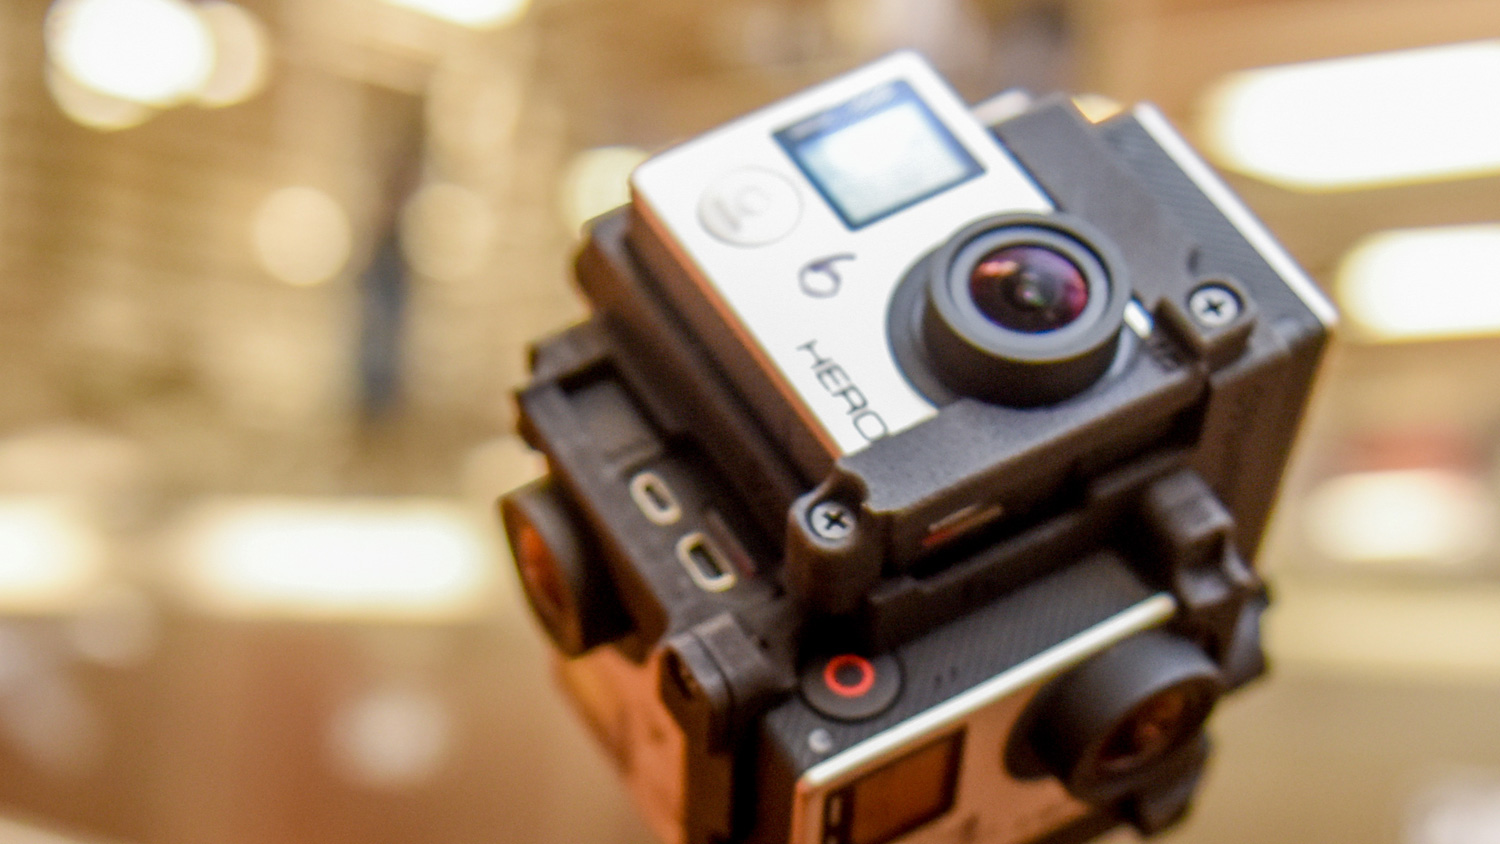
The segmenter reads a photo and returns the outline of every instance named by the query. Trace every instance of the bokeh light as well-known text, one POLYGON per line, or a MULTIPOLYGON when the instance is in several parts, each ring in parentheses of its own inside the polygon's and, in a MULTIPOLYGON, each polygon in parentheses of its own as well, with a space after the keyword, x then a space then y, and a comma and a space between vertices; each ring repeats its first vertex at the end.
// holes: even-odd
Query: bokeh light
POLYGON ((570 162, 563 178, 560 195, 560 205, 565 223, 571 231, 580 231, 587 222, 600 214, 627 203, 630 198, 628 180, 632 171, 649 156, 645 151, 631 146, 608 146, 582 151, 570 162))
POLYGON ((147 121, 157 112, 151 107, 105 94, 85 86, 66 73, 50 65, 46 70, 46 85, 53 100, 64 114, 80 125, 100 131, 115 131, 131 128, 147 121))
POLYGON ((1500 170, 1500 73, 1500 40, 1333 59, 1243 72, 1228 76, 1207 95, 1203 133, 1211 149, 1225 165, 1288 188, 1308 191, 1350 189, 1395 183, 1462 177, 1500 170))
POLYGON ((354 500, 270 499, 206 504, 187 520, 180 551, 182 584, 189 599, 206 612, 233 616, 421 620, 461 617, 473 613, 489 595, 495 549, 468 511, 453 504, 416 500, 354 500))
POLYGON ((1500 333, 1500 225, 1477 225, 1383 232, 1365 238, 1348 254, 1339 269, 1336 284, 1337 296, 1353 325, 1360 329, 1366 339, 1393 341, 1480 335, 1500 333))
POLYGON ((9 613, 28 615, 71 611, 97 583, 103 562, 101 539, 79 510, 62 499, 34 497, 0 497, 0 614, 9 613))
POLYGON ((1324 482, 1307 500, 1306 515, 1311 545, 1331 561, 1354 564, 1413 563, 1442 566, 1469 563, 1491 547, 1496 535, 1495 503, 1479 481, 1457 473, 1432 469, 1407 469, 1342 475, 1324 482))
POLYGON ((269 80, 271 60, 270 37, 264 25, 257 16, 243 7, 225 0, 211 0, 198 6, 198 12, 211 33, 215 47, 215 60, 211 71, 197 91, 198 103, 211 107, 224 107, 242 102, 258 94, 269 80))
POLYGON ((256 212, 253 223, 253 245, 262 267, 274 277, 289 284, 303 286, 326 282, 339 274, 350 258, 352 246, 351 224, 342 206, 324 191, 308 186, 294 186, 278 190, 266 198, 256 212))
POLYGON ((67 637, 74 653, 87 661, 110 668, 123 669, 138 666, 151 656, 158 644, 161 631, 157 608, 145 591, 138 587, 115 583, 93 591, 74 612, 67 626, 67 637))
POLYGON ((214 42, 208 26, 191 5, 181 0, 57 0, 48 12, 46 38, 50 59, 78 82, 98 92, 140 104, 166 106, 189 97, 203 86, 214 65, 214 42))
POLYGON ((496 217, 483 196, 465 187, 449 183, 435 183, 423 186, 410 200, 403 211, 401 232, 403 251, 415 269, 426 276, 446 281, 462 280, 483 267, 496 235, 496 217))
POLYGON ((497 155, 513 138, 524 102, 524 82, 515 69, 498 62, 478 64, 449 59, 438 66, 427 88, 425 114, 431 137, 441 153, 472 161, 481 161, 491 165, 502 164, 507 156, 497 155))
POLYGON ((417 785, 433 776, 446 758, 452 741, 451 718, 441 700, 424 689, 397 686, 374 690, 350 702, 336 713, 329 736, 329 750, 336 769, 353 783, 379 789, 397 789, 417 785))

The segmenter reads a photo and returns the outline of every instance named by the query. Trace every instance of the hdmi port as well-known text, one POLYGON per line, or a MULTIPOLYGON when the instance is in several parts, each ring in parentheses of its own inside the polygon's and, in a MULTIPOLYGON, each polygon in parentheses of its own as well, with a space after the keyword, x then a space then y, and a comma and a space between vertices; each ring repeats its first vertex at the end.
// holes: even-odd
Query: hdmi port
POLYGON ((733 569, 719 550, 703 533, 695 532, 683 536, 678 542, 676 548, 677 557, 695 583, 704 590, 710 592, 722 592, 734 586, 737 578, 733 569))

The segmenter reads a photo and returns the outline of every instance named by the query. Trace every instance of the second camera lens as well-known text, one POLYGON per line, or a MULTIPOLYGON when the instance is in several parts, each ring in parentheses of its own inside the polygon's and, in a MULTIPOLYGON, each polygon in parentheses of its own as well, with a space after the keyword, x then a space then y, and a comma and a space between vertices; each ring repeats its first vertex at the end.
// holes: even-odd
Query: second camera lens
POLYGON ((969 292, 975 304, 984 316, 999 326, 1015 331, 1031 334, 1053 331, 1069 325, 1082 314, 1089 301, 1089 285, 1082 270, 1064 255, 1042 245, 1019 244, 1000 248, 984 256, 972 269, 969 276, 969 292))
POLYGON ((544 478, 511 493, 500 500, 501 515, 526 598, 537 618, 565 656, 578 656, 595 646, 618 638, 630 630, 630 621, 618 601, 607 571, 590 563, 596 559, 587 530, 550 479, 544 478))
POLYGON ((1119 723, 1101 745, 1097 756, 1100 773, 1106 775, 1122 775, 1141 768, 1184 741, 1188 734, 1197 730, 1199 713, 1207 709, 1195 700, 1193 689, 1188 686, 1176 686, 1158 693, 1141 704, 1119 723))
POLYGON ((1109 802, 1151 781, 1198 741, 1205 720, 1225 687, 1218 667, 1199 646, 1175 633, 1152 629, 1124 640, 1056 679, 1037 694, 1005 750, 1008 769, 1021 778, 1051 773, 1082 800, 1109 802))

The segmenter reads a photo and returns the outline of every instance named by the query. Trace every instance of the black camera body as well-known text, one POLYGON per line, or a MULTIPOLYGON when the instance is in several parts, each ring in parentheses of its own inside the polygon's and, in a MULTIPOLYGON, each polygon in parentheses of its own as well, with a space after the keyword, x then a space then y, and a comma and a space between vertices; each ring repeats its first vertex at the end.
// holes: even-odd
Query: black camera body
POLYGON ((594 316, 534 347, 531 382, 519 394, 522 435, 548 458, 550 474, 500 502, 527 599, 558 650, 561 684, 611 753, 653 830, 668 843, 859 844, 1081 840, 1125 821, 1153 833, 1183 815, 1209 750, 1202 726, 1217 698, 1263 673, 1258 624, 1267 593, 1251 567, 1334 312, 1314 286, 1154 109, 1142 106, 1095 125, 1064 100, 1005 95, 970 111, 918 57, 899 53, 661 154, 635 173, 632 204, 595 221, 575 269, 594 316))

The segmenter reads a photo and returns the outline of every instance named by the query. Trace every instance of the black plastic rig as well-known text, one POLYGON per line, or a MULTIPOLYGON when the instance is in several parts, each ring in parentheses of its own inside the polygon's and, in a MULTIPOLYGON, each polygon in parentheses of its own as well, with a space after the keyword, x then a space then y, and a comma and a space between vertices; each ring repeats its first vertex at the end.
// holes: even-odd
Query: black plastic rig
MULTIPOLYGON (((964 671, 975 682, 1159 590, 1171 593, 1179 608, 1166 630, 1204 656, 1192 679, 1186 734, 1146 772, 1100 782, 1088 769, 1106 728, 1130 713, 1056 710, 1049 750, 1015 753, 1011 768, 1046 770, 1099 811, 1057 834, 1077 838, 1124 820, 1152 833, 1182 816, 1207 750, 1198 729, 1215 699, 1263 672, 1258 622, 1267 592, 1251 569, 1328 327, 1132 114, 1094 125, 1057 99, 1006 120, 993 130, 1061 210, 1107 238, 1153 331, 1120 344, 1121 359, 1094 385, 1059 403, 1019 408, 948 394, 937 417, 828 465, 788 453, 785 433, 761 418, 709 349, 723 338, 699 338, 662 292, 682 270, 627 208, 596 221, 575 269, 594 316, 534 347, 532 382, 519 393, 522 435, 549 459, 550 476, 504 498, 502 511, 532 606, 564 656, 608 644, 637 662, 661 653, 661 697, 686 736, 684 823, 687 843, 785 840, 790 784, 811 762, 776 734, 803 671, 830 653, 886 654, 935 637, 1011 636, 1016 646, 988 650, 964 671), (1193 314, 1191 298, 1209 286, 1229 298, 1233 317, 1207 324, 1193 314)), ((1150 683, 1149 670, 1105 670, 1092 683, 1150 683)), ((839 734, 851 742, 921 703, 908 701, 865 727, 839 734)))

